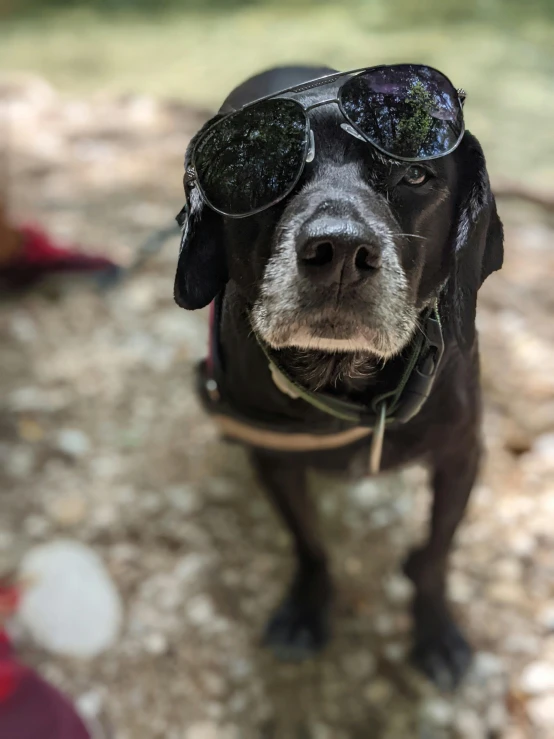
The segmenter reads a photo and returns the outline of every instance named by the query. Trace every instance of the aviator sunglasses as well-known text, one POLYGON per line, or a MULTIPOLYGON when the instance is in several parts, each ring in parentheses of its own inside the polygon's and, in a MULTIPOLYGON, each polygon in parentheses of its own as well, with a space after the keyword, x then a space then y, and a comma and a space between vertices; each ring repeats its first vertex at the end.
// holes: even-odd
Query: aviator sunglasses
POLYGON ((456 149, 464 134, 463 107, 465 92, 456 89, 445 75, 430 66, 411 64, 397 64, 336 73, 289 88, 259 99, 223 116, 201 133, 193 147, 190 164, 185 173, 185 189, 196 186, 206 204, 218 213, 237 218, 249 216, 268 208, 287 197, 297 184, 307 163, 313 160, 315 152, 309 114, 311 110, 329 104, 337 104, 346 122, 341 127, 389 157, 406 162, 421 162, 445 156, 456 149), (282 96, 299 94, 331 83, 346 76, 334 97, 306 105, 293 98, 282 96))

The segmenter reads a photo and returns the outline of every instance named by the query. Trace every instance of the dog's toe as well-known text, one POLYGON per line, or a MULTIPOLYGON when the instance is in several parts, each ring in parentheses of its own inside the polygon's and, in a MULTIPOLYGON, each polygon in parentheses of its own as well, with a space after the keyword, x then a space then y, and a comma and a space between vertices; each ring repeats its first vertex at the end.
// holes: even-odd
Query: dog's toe
POLYGON ((270 618, 264 636, 264 644, 269 647, 277 658, 284 661, 300 661, 314 656, 324 648, 329 638, 328 611, 326 607, 317 609, 305 604, 301 600, 288 597, 270 618))
POLYGON ((415 665, 423 672, 443 691, 450 691, 455 689, 460 683, 471 664, 472 652, 471 648, 461 632, 452 620, 448 620, 433 632, 416 635, 415 645, 412 654, 412 659, 415 665))

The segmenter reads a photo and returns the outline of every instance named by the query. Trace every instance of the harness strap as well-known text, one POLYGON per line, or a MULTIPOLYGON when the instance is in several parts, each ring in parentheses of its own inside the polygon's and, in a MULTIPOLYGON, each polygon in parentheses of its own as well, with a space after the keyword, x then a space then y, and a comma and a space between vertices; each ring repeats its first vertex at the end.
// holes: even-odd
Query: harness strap
POLYGON ((215 413, 212 417, 225 437, 256 447, 278 451, 301 452, 318 451, 336 449, 346 446, 362 439, 372 433, 371 428, 357 427, 330 434, 318 434, 283 432, 263 429, 229 416, 215 413))

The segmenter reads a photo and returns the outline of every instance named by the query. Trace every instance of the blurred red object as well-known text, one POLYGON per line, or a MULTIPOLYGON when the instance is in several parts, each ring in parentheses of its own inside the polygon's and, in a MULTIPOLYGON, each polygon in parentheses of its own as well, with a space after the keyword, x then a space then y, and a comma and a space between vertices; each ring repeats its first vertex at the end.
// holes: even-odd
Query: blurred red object
POLYGON ((18 227, 11 225, 8 221, 5 209, 0 201, 0 281, 6 288, 18 288, 30 286, 49 274, 67 272, 81 272, 110 274, 119 272, 119 267, 106 257, 88 254, 74 248, 60 245, 38 227, 27 225, 18 227))

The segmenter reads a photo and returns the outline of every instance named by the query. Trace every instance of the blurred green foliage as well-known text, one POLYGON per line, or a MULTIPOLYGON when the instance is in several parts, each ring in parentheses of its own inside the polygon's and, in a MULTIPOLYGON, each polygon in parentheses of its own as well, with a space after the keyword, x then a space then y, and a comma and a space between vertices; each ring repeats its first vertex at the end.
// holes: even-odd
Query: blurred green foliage
POLYGON ((398 26, 434 23, 452 23, 476 20, 486 20, 499 24, 512 23, 519 18, 530 18, 538 16, 554 17, 554 0, 10 0, 0 0, 0 10, 4 2, 6 10, 16 14, 23 14, 80 8, 88 8, 103 12, 115 13, 136 12, 151 14, 180 11, 209 12, 219 12, 242 8, 274 7, 295 9, 318 8, 325 5, 346 7, 359 14, 365 11, 385 25, 393 23, 398 26))

